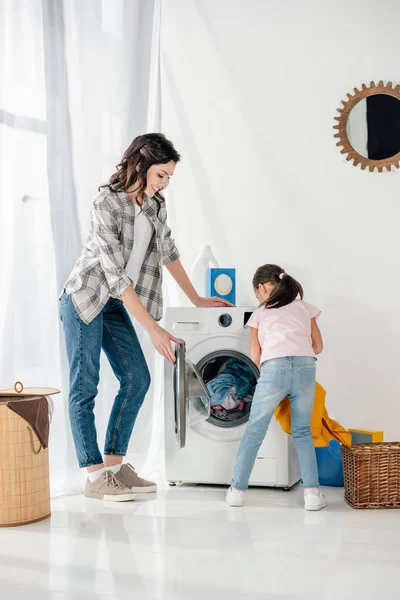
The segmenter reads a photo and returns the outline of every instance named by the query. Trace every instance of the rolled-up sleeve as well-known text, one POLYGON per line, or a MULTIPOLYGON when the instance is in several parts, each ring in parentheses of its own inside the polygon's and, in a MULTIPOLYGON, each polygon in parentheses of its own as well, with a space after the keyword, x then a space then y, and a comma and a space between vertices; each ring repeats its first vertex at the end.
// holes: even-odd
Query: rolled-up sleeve
POLYGON ((93 234, 99 248, 99 259, 103 271, 112 297, 120 298, 132 282, 125 272, 125 264, 123 255, 121 242, 119 238, 118 216, 117 211, 113 209, 108 198, 104 198, 94 204, 91 213, 92 228, 93 234))
POLYGON ((171 236, 171 230, 165 221, 164 230, 164 235, 162 244, 163 264, 166 265, 170 263, 175 261, 180 258, 179 252, 175 244, 175 240, 171 236))

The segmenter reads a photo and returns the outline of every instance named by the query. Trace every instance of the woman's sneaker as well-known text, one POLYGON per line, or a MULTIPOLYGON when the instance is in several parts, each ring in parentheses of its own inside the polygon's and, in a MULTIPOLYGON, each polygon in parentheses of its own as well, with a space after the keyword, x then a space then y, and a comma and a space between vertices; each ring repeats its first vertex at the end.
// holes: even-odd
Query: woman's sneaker
POLYGON ((230 487, 227 493, 226 497, 226 501, 230 506, 235 507, 242 507, 244 503, 244 496, 245 492, 240 490, 238 490, 232 487, 230 487))
POLYGON ((321 493, 318 494, 314 493, 309 493, 304 495, 305 511, 319 511, 327 506, 327 502, 325 496, 321 493))
POLYGON ((139 493, 152 493, 157 491, 157 484, 151 481, 146 480, 140 477, 136 472, 133 466, 128 463, 126 464, 122 464, 121 467, 114 476, 120 483, 134 492, 139 493))
POLYGON ((90 498, 101 499, 105 501, 111 501, 118 502, 131 501, 135 500, 135 494, 128 488, 119 482, 114 476, 111 471, 107 470, 99 479, 92 483, 88 478, 86 485, 85 496, 90 498))

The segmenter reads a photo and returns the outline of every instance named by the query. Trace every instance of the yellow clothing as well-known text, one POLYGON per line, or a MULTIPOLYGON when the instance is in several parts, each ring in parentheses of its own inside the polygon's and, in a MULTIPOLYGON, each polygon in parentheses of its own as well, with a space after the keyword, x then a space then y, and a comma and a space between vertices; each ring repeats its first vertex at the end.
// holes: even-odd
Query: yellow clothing
MULTIPOLYGON (((333 438, 349 448, 351 445, 351 434, 338 423, 329 417, 325 405, 326 390, 317 382, 315 395, 314 406, 311 421, 311 426, 313 441, 315 447, 323 447, 328 446, 329 442, 333 438)), ((283 430, 290 435, 291 431, 291 422, 290 401, 287 396, 279 405, 275 411, 275 416, 283 430)))

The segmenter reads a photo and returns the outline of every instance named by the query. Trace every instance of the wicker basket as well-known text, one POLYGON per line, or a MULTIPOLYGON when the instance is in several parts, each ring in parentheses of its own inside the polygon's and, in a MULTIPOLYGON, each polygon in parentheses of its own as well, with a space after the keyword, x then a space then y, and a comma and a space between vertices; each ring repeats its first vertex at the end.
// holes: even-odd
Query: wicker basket
POLYGON ((0 526, 13 526, 26 524, 41 520, 50 516, 49 469, 48 450, 41 448, 41 444, 35 433, 21 416, 9 409, 6 404, 0 404, 0 526))
POLYGON ((354 508, 400 508, 400 442, 379 442, 373 443, 354 444, 351 448, 341 446, 344 473, 345 499, 348 504, 354 508))

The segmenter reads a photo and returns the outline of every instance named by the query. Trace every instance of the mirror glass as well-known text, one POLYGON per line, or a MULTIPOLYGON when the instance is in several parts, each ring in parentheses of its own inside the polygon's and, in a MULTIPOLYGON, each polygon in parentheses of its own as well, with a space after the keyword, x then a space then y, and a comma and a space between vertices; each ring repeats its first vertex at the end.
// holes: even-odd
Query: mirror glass
POLYGON ((374 160, 380 160, 389 158, 400 152, 400 100, 387 94, 374 94, 363 99, 354 106, 349 115, 347 123, 347 135, 350 143, 354 150, 364 157, 374 160))

